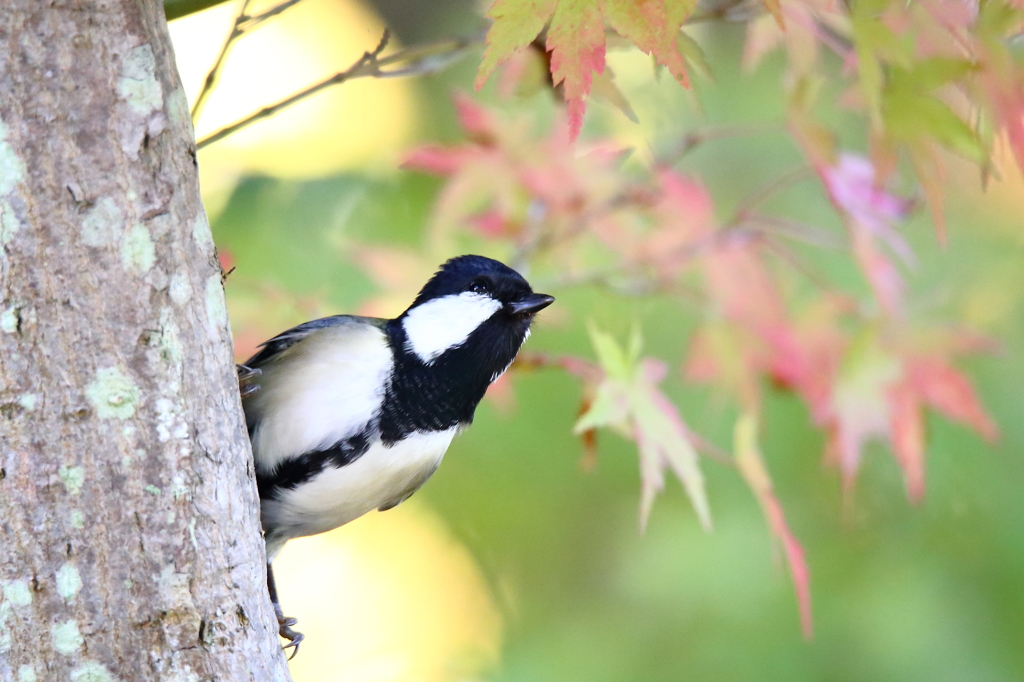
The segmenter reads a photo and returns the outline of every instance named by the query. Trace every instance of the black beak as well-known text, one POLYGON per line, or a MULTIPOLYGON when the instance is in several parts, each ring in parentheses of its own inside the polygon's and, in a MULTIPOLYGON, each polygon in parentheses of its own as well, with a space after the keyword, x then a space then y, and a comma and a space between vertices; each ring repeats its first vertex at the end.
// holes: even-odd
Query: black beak
POLYGON ((544 294, 531 294, 523 299, 510 304, 512 313, 518 315, 531 315, 536 313, 545 308, 555 301, 554 297, 544 294))

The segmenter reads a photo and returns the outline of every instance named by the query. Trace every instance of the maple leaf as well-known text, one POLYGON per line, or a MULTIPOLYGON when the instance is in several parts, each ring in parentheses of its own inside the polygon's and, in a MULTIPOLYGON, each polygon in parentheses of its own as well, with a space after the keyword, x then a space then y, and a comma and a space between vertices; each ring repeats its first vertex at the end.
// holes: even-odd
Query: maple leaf
POLYGON ((640 357, 642 343, 638 331, 634 330, 627 348, 621 348, 611 336, 591 325, 590 334, 600 367, 604 374, 590 403, 575 425, 574 432, 581 435, 600 427, 609 427, 636 441, 639 451, 641 482, 640 528, 645 529, 655 497, 664 487, 664 470, 671 469, 681 481, 704 529, 711 529, 710 511, 696 452, 691 442, 689 431, 675 407, 657 386, 667 374, 666 364, 658 360, 640 357))
POLYGON ((893 227, 895 223, 905 218, 914 204, 909 200, 898 196, 881 187, 874 167, 870 160, 856 155, 843 153, 834 165, 819 165, 817 169, 831 201, 844 216, 851 235, 855 255, 882 308, 890 315, 897 315, 902 311, 903 283, 897 269, 875 245, 876 238, 884 243, 909 266, 915 263, 914 254, 905 240, 893 227))
MULTIPOLYGON (((840 465, 845 490, 851 490, 858 470, 864 444, 871 439, 888 440, 892 445, 894 455, 903 473, 909 499, 916 503, 923 498, 925 487, 925 451, 924 408, 929 407, 972 428, 990 442, 998 437, 998 430, 981 405, 969 380, 950 363, 948 356, 959 350, 946 342, 935 343, 932 349, 921 351, 923 344, 905 329, 883 329, 870 327, 863 330, 848 348, 836 377, 825 421, 830 433, 828 452, 830 458, 840 465)), ((918 338, 926 335, 943 339, 943 335, 932 331, 917 333, 918 338)))
POLYGON ((777 23, 777 24, 781 29, 785 29, 786 26, 781 5, 781 0, 762 0, 763 3, 777 23))
MULTIPOLYGON (((800 76, 812 73, 818 64, 820 26, 826 25, 830 15, 829 8, 819 1, 786 4, 785 12, 790 20, 784 24, 780 21, 781 11, 763 15, 748 21, 747 32, 741 63, 744 71, 752 72, 766 55, 782 45, 786 49, 789 67, 794 75, 800 76)), ((776 8, 781 9, 776 2, 776 8)))
POLYGON ((772 364, 772 377, 780 387, 795 391, 807 405, 814 423, 821 427, 827 424, 831 408, 831 395, 834 383, 848 344, 848 339, 840 324, 845 315, 856 310, 856 304, 847 298, 833 294, 825 294, 805 305, 793 316, 791 345, 780 345, 779 352, 772 364))
POLYGON ((991 418, 984 412, 968 379, 945 360, 938 357, 922 357, 914 355, 905 359, 901 380, 890 388, 887 395, 890 412, 890 431, 894 454, 904 475, 908 497, 914 503, 921 502, 925 493, 924 428, 924 409, 927 405, 949 418, 972 427, 988 441, 992 443, 998 436, 998 430, 991 418))
POLYGON ((741 64, 744 72, 750 73, 754 71, 766 55, 783 45, 785 35, 771 15, 764 15, 748 22, 741 64))
POLYGON ((907 242, 891 228, 893 224, 905 218, 912 207, 912 201, 894 194, 879 186, 875 169, 870 160, 854 154, 842 153, 836 164, 823 170, 823 180, 832 199, 839 208, 859 224, 884 240, 894 251, 908 262, 913 260, 913 255, 907 242))
POLYGON ((545 26, 554 13, 558 0, 496 0, 485 15, 493 21, 486 37, 486 46, 476 79, 475 87, 479 90, 497 67, 517 52, 531 43, 545 26))
POLYGON ((623 184, 617 170, 618 151, 599 147, 580 150, 569 142, 563 127, 557 126, 548 137, 537 137, 523 119, 510 122, 501 118, 462 95, 457 95, 455 100, 460 119, 468 138, 463 144, 446 147, 427 145, 408 154, 403 166, 449 177, 448 181, 435 206, 433 220, 436 227, 447 228, 466 223, 489 238, 524 236, 530 225, 542 220, 553 229, 559 225, 573 221, 607 203, 623 184))
POLYGON ((715 383, 736 395, 747 409, 755 410, 760 401, 759 377, 765 373, 784 372, 781 359, 795 347, 782 296, 759 250, 760 244, 745 232, 715 229, 712 202, 701 184, 669 171, 661 172, 662 195, 653 211, 662 226, 651 237, 651 251, 669 275, 676 275, 685 262, 684 256, 700 253, 696 266, 703 275, 709 305, 706 319, 692 338, 685 370, 688 379, 715 383))
POLYGON ((663 2, 648 0, 639 2, 628 0, 604 2, 604 12, 609 25, 621 36, 633 42, 641 51, 652 56, 662 65, 686 88, 689 84, 684 55, 680 53, 678 44, 680 29, 696 8, 697 0, 670 0, 663 2))
POLYGON ((684 368, 684 376, 691 381, 713 384, 717 388, 735 396, 744 407, 755 408, 760 402, 760 391, 759 378, 765 368, 767 351, 759 338, 746 332, 743 328, 730 321, 712 318, 703 322, 691 339, 684 368))
POLYGON ((905 288, 902 277, 894 264, 876 246, 871 236, 854 224, 852 231, 853 253, 873 292, 882 309, 890 316, 898 316, 902 313, 905 288))
POLYGON ((666 280, 673 278, 685 267, 693 262, 694 256, 707 254, 713 247, 715 231, 714 204, 705 186, 697 180, 668 169, 660 169, 657 178, 658 182, 656 198, 651 202, 650 215, 655 228, 642 239, 638 250, 640 258, 653 266, 660 277, 666 280))
POLYGON ((551 54, 551 72, 554 86, 562 85, 569 123, 569 139, 575 140, 581 129, 583 116, 592 81, 592 72, 602 74, 605 66, 605 40, 603 16, 599 5, 591 0, 560 0, 548 30, 546 48, 551 54))
POLYGON ((907 383, 921 398, 923 402, 953 420, 971 427, 991 443, 999 436, 998 428, 982 407, 970 382, 960 371, 953 367, 943 358, 937 355, 923 355, 915 354, 908 360, 905 373, 907 383))
POLYGON ((680 51, 679 36, 681 27, 696 7, 697 0, 511 0, 496 0, 487 13, 493 22, 487 36, 487 44, 475 83, 478 90, 497 67, 534 41, 547 24, 546 50, 551 54, 550 65, 553 85, 562 86, 568 114, 570 142, 578 137, 594 75, 604 73, 606 44, 605 23, 668 69, 679 82, 688 87, 684 54, 680 51))
MULTIPOLYGON (((907 243, 894 227, 895 223, 904 219, 914 203, 890 192, 882 185, 879 172, 870 160, 853 154, 836 152, 834 140, 830 133, 811 120, 806 111, 795 107, 790 113, 790 127, 824 186, 829 200, 844 219, 852 243, 854 255, 880 306, 888 315, 896 317, 902 313, 904 288, 902 278, 896 267, 876 245, 876 240, 881 240, 908 265, 914 264, 914 255, 907 243)), ((888 151, 885 145, 879 145, 879 156, 888 151)))
POLYGON ((877 333, 873 330, 865 330, 846 352, 834 383, 830 402, 828 455, 830 459, 839 465, 845 490, 851 491, 859 468, 864 443, 873 438, 884 440, 889 437, 890 415, 887 393, 899 380, 901 373, 900 361, 881 346, 877 333))
POLYGON ((805 638, 811 638, 813 632, 809 577, 809 572, 802 547, 789 528, 781 505, 776 495, 757 443, 757 416, 748 412, 740 415, 734 428, 734 439, 735 457, 738 469, 757 499, 771 531, 781 542, 796 592, 799 606, 801 626, 805 638))
POLYGON ((1007 48, 1011 42, 1008 37, 1019 33, 1021 27, 1007 17, 992 21, 995 8, 985 7, 986 20, 978 23, 979 34, 973 43, 980 54, 981 62, 988 67, 977 74, 980 86, 979 99, 988 99, 995 124, 1004 131, 1011 151, 1019 168, 1024 172, 1024 74, 1007 48))

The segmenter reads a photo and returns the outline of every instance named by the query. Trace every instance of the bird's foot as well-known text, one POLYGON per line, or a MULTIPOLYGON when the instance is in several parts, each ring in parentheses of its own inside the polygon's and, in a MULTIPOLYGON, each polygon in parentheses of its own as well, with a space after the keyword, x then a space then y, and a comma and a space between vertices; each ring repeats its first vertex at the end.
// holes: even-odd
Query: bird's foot
POLYGON ((297 625, 297 619, 284 616, 279 605, 274 604, 275 612, 279 627, 279 636, 289 641, 283 647, 283 649, 293 648, 293 650, 288 658, 289 661, 294 658, 298 651, 300 643, 304 640, 304 635, 292 629, 292 626, 297 625))
POLYGON ((251 368, 245 365, 238 364, 236 367, 240 392, 243 398, 254 393, 260 389, 260 385, 254 381, 262 374, 262 370, 258 368, 251 368))
POLYGON ((259 368, 253 368, 243 364, 236 364, 236 372, 240 378, 248 378, 261 375, 263 371, 259 368))

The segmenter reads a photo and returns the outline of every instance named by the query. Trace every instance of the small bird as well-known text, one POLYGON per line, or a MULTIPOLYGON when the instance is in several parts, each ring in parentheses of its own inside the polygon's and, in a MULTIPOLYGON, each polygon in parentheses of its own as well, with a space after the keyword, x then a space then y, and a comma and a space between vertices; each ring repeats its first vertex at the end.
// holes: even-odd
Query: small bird
POLYGON ((296 650, 304 635, 291 629, 296 620, 283 617, 270 563, 289 539, 330 531, 373 510, 389 510, 410 497, 434 473, 454 436, 472 422, 474 411, 489 386, 508 369, 528 335, 535 314, 555 301, 552 296, 536 293, 518 272, 493 259, 467 254, 448 260, 421 290, 409 308, 394 320, 338 315, 303 323, 274 337, 239 368, 240 389, 254 460, 268 560, 268 587, 282 635, 296 650))

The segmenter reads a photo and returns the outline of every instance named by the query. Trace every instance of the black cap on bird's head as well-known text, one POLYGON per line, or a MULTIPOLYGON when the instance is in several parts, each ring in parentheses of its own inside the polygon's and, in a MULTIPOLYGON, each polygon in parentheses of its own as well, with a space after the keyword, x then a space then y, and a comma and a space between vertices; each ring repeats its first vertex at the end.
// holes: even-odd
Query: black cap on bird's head
POLYGON ((532 315, 551 304, 555 298, 545 294, 535 294, 529 284, 518 272, 496 260, 477 255, 463 255, 447 260, 421 290, 409 310, 429 301, 442 297, 470 293, 489 297, 501 303, 507 313, 524 316, 532 315))
POLYGON ((411 306, 399 317, 389 322, 389 334, 397 352, 395 370, 391 378, 391 390, 412 397, 404 403, 406 412, 420 414, 432 424, 469 424, 475 408, 490 384, 508 369, 529 334, 534 315, 554 301, 552 296, 534 293, 527 281, 516 271, 495 260, 475 255, 464 255, 447 261, 423 288, 411 306))

